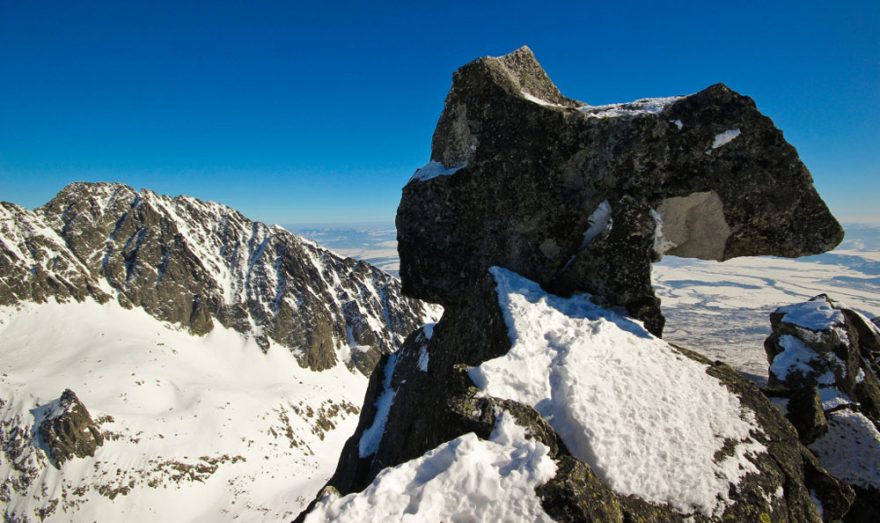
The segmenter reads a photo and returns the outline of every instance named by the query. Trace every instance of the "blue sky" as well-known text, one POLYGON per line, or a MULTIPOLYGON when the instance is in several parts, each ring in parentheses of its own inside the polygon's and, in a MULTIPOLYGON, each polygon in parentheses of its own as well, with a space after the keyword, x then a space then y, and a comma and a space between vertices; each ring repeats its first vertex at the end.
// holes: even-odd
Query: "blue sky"
POLYGON ((880 2, 747 1, 743 2, 432 2, 301 2, 288 1, 232 2, 89 2, 0 0, 0 199, 38 207, 69 182, 80 180, 119 181, 169 194, 186 194, 230 204, 253 218, 273 223, 392 221, 402 187, 415 168, 428 161, 432 130, 440 113, 453 70, 477 56, 502 54, 527 43, 565 94, 593 104, 694 92, 719 81, 754 98, 798 149, 833 211, 844 220, 880 217, 880 2))

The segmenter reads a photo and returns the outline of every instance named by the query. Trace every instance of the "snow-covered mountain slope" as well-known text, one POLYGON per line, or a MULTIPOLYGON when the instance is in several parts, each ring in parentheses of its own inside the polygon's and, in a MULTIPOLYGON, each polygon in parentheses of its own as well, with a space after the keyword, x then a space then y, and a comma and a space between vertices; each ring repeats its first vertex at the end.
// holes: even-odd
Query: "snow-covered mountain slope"
POLYGON ((283 229, 253 222, 229 207, 182 196, 173 198, 119 184, 74 184, 65 188, 51 201, 35 211, 0 202, 0 510, 7 521, 275 521, 293 518, 331 474, 338 452, 355 427, 369 372, 381 356, 396 350, 407 334, 440 314, 437 308, 402 296, 397 279, 366 263, 342 257, 283 229), (40 425, 65 390, 70 388, 89 411, 100 445, 61 463, 48 457, 54 449, 42 437, 40 425))
POLYGON ((205 334, 219 324, 253 336, 264 351, 273 343, 289 348, 303 365, 316 370, 328 369, 340 362, 368 374, 380 355, 395 350, 406 335, 436 312, 429 306, 401 296, 399 282, 375 267, 339 256, 280 228, 253 222, 227 206, 182 196, 173 198, 119 184, 77 183, 68 186, 46 205, 32 212, 11 204, 0 205, 0 304, 13 304, 22 300, 41 302, 52 296, 63 301, 90 298, 102 303, 115 297, 123 306, 139 306, 158 319, 184 326, 195 334, 205 334))
POLYGON ((0 352, 3 364, 0 379, 0 503, 7 521, 275 521, 293 518, 333 472, 338 451, 354 428, 367 379, 341 365, 320 373, 302 367, 289 351, 273 349, 263 354, 253 339, 219 325, 201 338, 155 319, 141 309, 126 309, 111 301, 101 305, 91 300, 59 304, 51 300, 43 304, 26 303, 0 307, 0 352), (42 412, 39 407, 57 399, 65 388, 74 389, 103 433, 104 441, 93 458, 75 458, 56 468, 49 461, 34 432, 42 412))

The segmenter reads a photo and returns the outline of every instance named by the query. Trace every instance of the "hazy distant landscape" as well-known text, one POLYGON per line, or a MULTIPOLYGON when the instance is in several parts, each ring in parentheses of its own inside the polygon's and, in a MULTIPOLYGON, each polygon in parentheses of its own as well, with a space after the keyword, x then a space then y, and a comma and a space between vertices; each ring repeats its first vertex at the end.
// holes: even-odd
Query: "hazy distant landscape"
MULTIPOLYGON (((762 384, 767 377, 767 364, 762 342, 770 333, 769 315, 776 307, 793 303, 825 293, 871 317, 880 316, 880 225, 846 224, 846 238, 837 249, 828 253, 794 259, 767 257, 745 257, 721 263, 668 256, 654 266, 653 281, 667 320, 664 338, 698 350, 709 357, 730 363, 762 384)), ((361 223, 352 224, 284 225, 288 229, 340 254, 369 262, 396 276, 399 268, 396 247, 396 233, 393 223, 361 223)))

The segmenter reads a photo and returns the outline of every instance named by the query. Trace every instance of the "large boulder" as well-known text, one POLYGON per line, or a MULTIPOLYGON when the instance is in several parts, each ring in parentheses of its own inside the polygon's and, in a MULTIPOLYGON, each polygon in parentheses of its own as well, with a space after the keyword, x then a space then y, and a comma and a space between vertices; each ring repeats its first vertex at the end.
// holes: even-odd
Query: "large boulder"
POLYGON ((457 70, 434 136, 431 162, 416 173, 404 189, 396 220, 404 293, 448 306, 463 299, 462 289, 472 286, 491 265, 506 267, 562 295, 585 290, 624 308, 659 336, 664 322, 650 282, 650 264, 662 251, 677 256, 721 260, 747 255, 799 256, 827 251, 841 241, 844 233, 814 189, 809 171, 772 121, 758 111, 753 100, 718 83, 690 96, 654 99, 597 107, 565 98, 552 83, 526 46, 501 58, 481 58, 457 70))
POLYGON ((770 365, 768 392, 798 431, 800 438, 817 456, 820 463, 837 478, 853 488, 856 495, 852 508, 846 513, 845 521, 877 521, 880 517, 880 390, 876 369, 880 352, 880 329, 862 315, 825 295, 819 295, 808 301, 779 308, 770 316, 773 333, 764 343, 770 365))
MULTIPOLYGON (((300 519, 348 521, 394 519, 411 513, 435 521, 466 516, 471 492, 459 502, 430 496, 432 481, 446 481, 460 463, 479 461, 451 450, 468 448, 468 434, 504 446, 512 440, 498 437, 510 413, 529 442, 517 441, 498 478, 489 471, 472 485, 495 504, 511 476, 544 478, 538 487, 516 491, 541 503, 541 519, 576 521, 819 521, 816 501, 827 506, 826 519, 844 513, 853 493, 827 473, 761 391, 730 368, 659 339, 663 321, 650 281, 650 263, 664 253, 718 260, 749 254, 801 255, 829 250, 841 240, 843 232, 813 188, 810 175, 779 130, 748 99, 718 84, 694 95, 593 108, 562 96, 526 47, 503 57, 478 59, 457 71, 434 137, 432 158, 404 188, 397 220, 403 292, 445 306, 441 321, 412 333, 397 354, 383 357, 372 376, 356 431, 346 444, 333 478, 300 519), (538 447, 556 468, 548 480, 526 458, 538 447), (409 505, 394 493, 394 485, 404 485, 409 505)), ((503 518, 517 517, 513 501, 503 518)))

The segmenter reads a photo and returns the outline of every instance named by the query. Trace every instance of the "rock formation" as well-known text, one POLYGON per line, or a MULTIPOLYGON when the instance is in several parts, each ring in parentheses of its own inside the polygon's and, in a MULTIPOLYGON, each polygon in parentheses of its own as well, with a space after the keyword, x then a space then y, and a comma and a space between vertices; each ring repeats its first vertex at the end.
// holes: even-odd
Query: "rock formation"
POLYGON ((266 351, 272 342, 296 352, 302 365, 317 370, 329 369, 339 361, 368 374, 381 355, 397 349, 405 336, 434 312, 430 307, 401 295, 399 283, 391 276, 363 262, 338 256, 280 228, 253 222, 227 206, 186 197, 169 198, 147 190, 137 191, 123 184, 77 183, 67 186, 49 203, 33 212, 5 202, 0 207, 0 306, 24 300, 42 302, 52 298, 60 301, 93 299, 103 303, 114 298, 127 307, 141 307, 158 319, 180 325, 199 335, 209 332, 216 323, 252 335, 266 351))
POLYGON ((43 418, 38 427, 38 432, 41 443, 45 446, 51 462, 58 467, 66 461, 73 458, 93 457, 97 448, 103 444, 104 439, 100 430, 92 419, 88 411, 71 389, 65 389, 60 398, 44 406, 43 418))
MULTIPOLYGON (((810 175, 793 148, 750 99, 718 84, 693 95, 595 107, 563 97, 526 47, 504 57, 479 59, 457 70, 434 136, 431 163, 418 170, 405 188, 396 219, 404 294, 441 304, 445 309, 441 322, 410 334, 399 353, 383 357, 372 376, 357 430, 345 446, 335 474, 302 519, 332 517, 342 521, 418 514, 449 519, 467 509, 424 494, 432 478, 444 478, 456 460, 426 466, 427 461, 463 446, 466 433, 501 445, 517 439, 503 436, 509 413, 529 441, 538 442, 555 467, 553 477, 533 491, 548 518, 564 521, 815 521, 820 519, 811 492, 823 503, 845 510, 853 493, 828 474, 760 390, 728 367, 658 339, 664 322, 650 283, 650 264, 664 253, 717 260, 756 254, 796 256, 828 250, 841 241, 843 232, 813 188, 810 175), (413 502, 401 504, 382 482, 394 475, 415 469, 406 493, 413 502)), ((509 474, 535 475, 545 463, 513 461, 499 472, 502 485, 509 474)), ((487 491, 503 497, 505 488, 489 486, 487 491)), ((474 485, 492 484, 483 475, 474 485)))
POLYGON ((718 84, 690 96, 655 99, 605 106, 590 106, 562 97, 526 47, 504 57, 479 59, 457 70, 433 139, 431 163, 419 170, 404 189, 397 217, 401 276, 406 294, 446 305, 464 300, 463 289, 473 286, 493 264, 508 268, 561 295, 589 291, 643 321, 652 333, 661 335, 663 319, 650 283, 650 263, 662 253, 722 261, 737 256, 765 254, 795 256, 824 252, 842 241, 843 232, 813 188, 810 173, 770 119, 760 113, 752 100, 718 84))
POLYGON ((862 315, 823 294, 807 302, 779 308, 771 316, 772 334, 765 342, 770 368, 769 394, 796 428, 802 442, 810 447, 824 467, 855 490, 855 501, 848 512, 825 505, 826 513, 830 508, 840 517, 845 512, 845 521, 875 521, 880 519, 880 385, 877 378, 878 360, 880 353, 880 330, 862 315))

